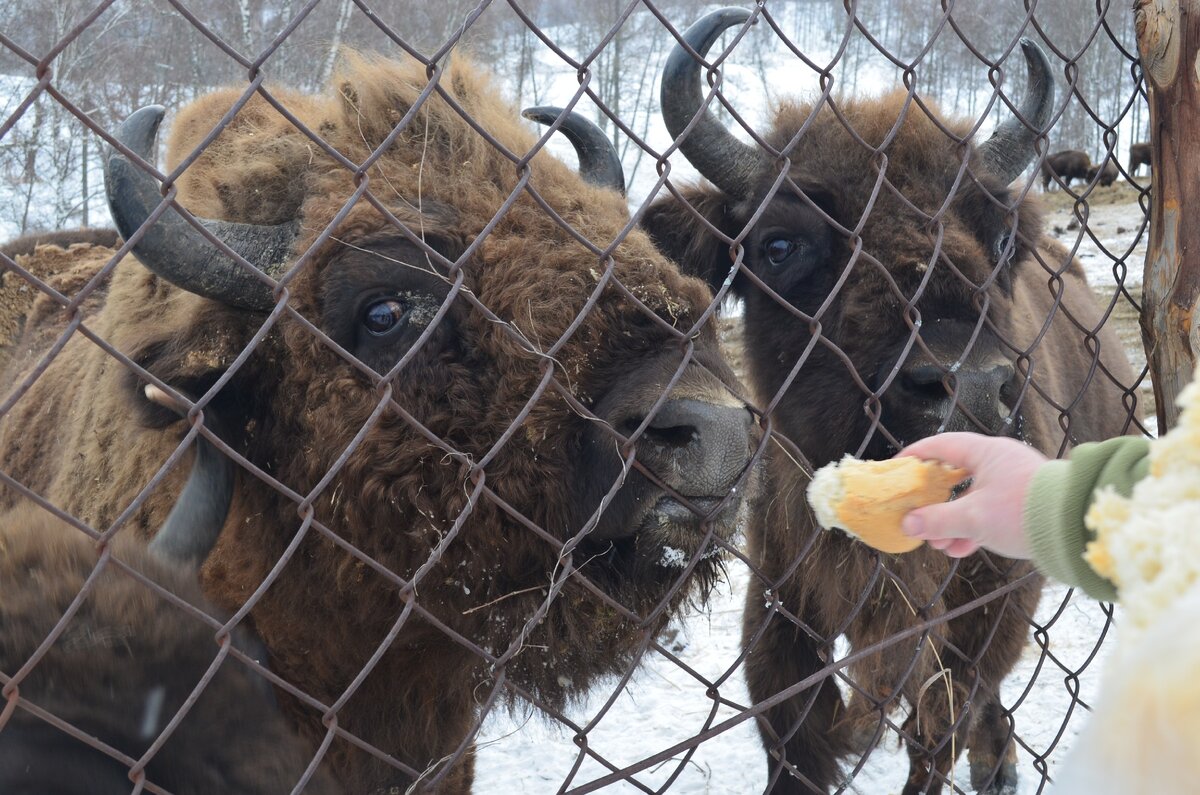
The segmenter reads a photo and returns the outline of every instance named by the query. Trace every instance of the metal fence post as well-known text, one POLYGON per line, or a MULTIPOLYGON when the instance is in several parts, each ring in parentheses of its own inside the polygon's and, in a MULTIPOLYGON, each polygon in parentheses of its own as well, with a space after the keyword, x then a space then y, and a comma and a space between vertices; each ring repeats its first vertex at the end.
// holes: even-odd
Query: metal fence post
POLYGON ((1185 214, 1200 209, 1200 158, 1196 157, 1200 136, 1200 0, 1137 0, 1134 8, 1138 47, 1148 88, 1151 119, 1152 178, 1150 235, 1144 273, 1141 329, 1153 380, 1160 434, 1172 427, 1178 415, 1177 395, 1191 379, 1200 353, 1200 317, 1195 309, 1200 290, 1200 225, 1185 214))

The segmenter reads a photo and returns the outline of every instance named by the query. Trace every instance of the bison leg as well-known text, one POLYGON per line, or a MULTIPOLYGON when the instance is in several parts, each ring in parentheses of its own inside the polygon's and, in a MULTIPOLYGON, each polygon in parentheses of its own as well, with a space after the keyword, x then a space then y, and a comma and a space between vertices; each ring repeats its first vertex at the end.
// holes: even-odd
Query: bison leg
POLYGON ((967 739, 966 725, 969 719, 961 715, 962 706, 967 704, 969 689, 946 658, 948 652, 943 648, 940 652, 943 660, 951 670, 949 678, 938 677, 926 689, 923 682, 915 682, 916 692, 910 692, 906 686, 909 701, 913 708, 902 728, 910 761, 909 775, 903 790, 903 795, 940 795, 945 781, 949 780, 952 768, 967 739))
MULTIPOLYGON (((1043 581, 1039 576, 1005 598, 981 607, 950 622, 947 626, 948 642, 942 652, 942 661, 950 670, 955 682, 963 685, 975 707, 976 714, 970 717, 969 754, 972 788, 986 795, 1011 795, 1017 791, 1016 754, 1012 723, 999 702, 999 686, 1019 660, 1028 638, 1029 619, 1037 607, 1043 581)), ((953 580, 945 592, 948 606, 964 603, 979 594, 1001 587, 1031 571, 1029 564, 980 554, 964 561, 959 570, 960 577, 953 580)), ((938 764, 937 769, 944 774, 949 773, 949 765, 938 764)), ((962 743, 956 742, 954 752, 961 751, 962 743)), ((966 703, 956 694, 956 704, 966 703)))
MULTIPOLYGON (((774 795, 813 795, 826 793, 839 776, 838 760, 850 751, 847 727, 839 719, 844 716, 845 707, 840 693, 832 680, 828 678, 771 708, 759 716, 758 727, 768 758, 768 791, 774 795)), ((789 620, 767 611, 760 591, 751 587, 744 619, 744 643, 749 650, 746 666, 747 683, 753 703, 760 703, 823 669, 824 665, 817 641, 789 620)))
POLYGON ((1011 721, 1005 714, 997 699, 992 697, 980 710, 980 714, 972 730, 969 745, 969 754, 971 785, 976 792, 986 795, 1016 795, 1018 783, 1016 764, 1016 748, 1012 736, 1013 731, 1011 721))

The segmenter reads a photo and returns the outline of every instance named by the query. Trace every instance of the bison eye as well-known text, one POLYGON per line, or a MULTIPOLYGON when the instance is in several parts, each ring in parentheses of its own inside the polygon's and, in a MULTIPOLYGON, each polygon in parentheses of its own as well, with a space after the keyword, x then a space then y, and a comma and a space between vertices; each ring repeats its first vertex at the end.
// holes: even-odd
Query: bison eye
POLYGON ((362 324, 369 333, 376 336, 384 336, 406 323, 409 312, 408 307, 398 299, 391 298, 374 302, 367 307, 362 319, 362 324))
MULTIPOLYGON (((996 262, 1000 262, 1009 246, 1012 239, 1012 231, 1006 231, 998 235, 994 243, 993 257, 996 262)), ((1010 259, 1013 252, 1009 252, 1010 259)))
POLYGON ((800 247, 800 242, 788 238, 776 237, 764 241, 763 249, 768 260, 774 268, 779 268, 785 265, 800 247))

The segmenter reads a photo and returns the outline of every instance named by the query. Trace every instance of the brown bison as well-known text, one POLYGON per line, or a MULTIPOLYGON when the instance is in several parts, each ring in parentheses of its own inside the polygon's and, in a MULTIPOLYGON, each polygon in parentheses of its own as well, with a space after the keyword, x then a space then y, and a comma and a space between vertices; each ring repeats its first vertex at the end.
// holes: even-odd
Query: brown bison
MULTIPOLYGON (((232 464, 200 435, 191 474, 179 500, 151 545, 119 536, 102 551, 80 530, 26 501, 0 518, 0 580, 5 595, 0 604, 0 679, 20 702, 7 721, 0 720, 0 790, 11 795, 118 793, 132 790, 130 769, 136 762, 147 783, 181 794, 224 792, 271 794, 291 790, 303 777, 314 756, 281 715, 267 680, 247 669, 235 655, 263 658, 261 646, 237 629, 225 651, 212 641, 222 621, 208 617, 214 612, 199 593, 199 567, 223 526, 233 482, 232 464), (150 591, 138 578, 147 578, 183 602, 175 605, 150 591), (39 716, 42 712, 66 722, 64 729, 39 716), (49 636, 55 639, 43 656, 38 649, 49 636), (61 634, 52 632, 64 615, 69 615, 61 634), (70 606, 86 590, 77 611, 70 606), (198 699, 181 712, 194 691, 198 699)), ((328 774, 318 771, 304 791, 331 794, 339 791, 328 774)))
MULTIPOLYGON (((392 786, 467 791, 472 777, 472 744, 481 707, 521 699, 555 710, 603 675, 624 671, 681 604, 703 595, 715 578, 751 473, 758 436, 706 317, 711 295, 702 281, 684 276, 632 225, 620 192, 590 183, 546 153, 529 154, 537 139, 476 66, 455 60, 428 75, 423 64, 351 59, 325 97, 272 92, 314 135, 305 134, 255 95, 201 154, 192 151, 243 93, 237 88, 202 99, 175 120, 167 166, 189 165, 172 187, 196 222, 163 201, 160 185, 135 158, 150 161, 162 109, 137 111, 117 134, 124 154, 110 158, 107 184, 116 226, 137 256, 117 262, 108 280, 88 281, 113 259, 113 251, 39 248, 22 266, 75 298, 89 334, 76 333, 0 422, 0 469, 95 527, 109 526, 147 483, 177 444, 160 411, 129 412, 130 393, 154 379, 201 397, 229 428, 221 437, 240 464, 228 521, 202 572, 204 594, 221 608, 241 613, 269 650, 282 708, 314 748, 326 741, 333 770, 351 793, 392 786), (132 363, 129 367, 90 340, 94 335, 132 363)), ((71 319, 46 295, 14 346, 4 383, 25 384, 71 319)), ((160 524, 179 482, 173 472, 126 521, 145 536, 160 524)))
MULTIPOLYGON (((971 125, 939 119, 905 93, 872 100, 783 103, 762 139, 770 154, 731 135, 705 106, 699 63, 681 44, 669 57, 662 83, 663 115, 682 152, 711 184, 685 187, 649 207, 644 222, 661 248, 720 290, 730 290, 744 301, 744 353, 751 387, 781 436, 769 449, 763 501, 750 512, 747 555, 757 570, 748 592, 744 622, 746 673, 753 702, 764 705, 759 723, 773 792, 821 793, 840 783, 839 759, 877 745, 886 727, 898 727, 912 760, 904 793, 940 792, 957 752, 969 746, 973 784, 988 793, 1010 792, 1017 785, 1012 721, 997 697, 999 685, 1021 654, 1042 582, 1029 565, 982 554, 957 562, 925 547, 905 555, 880 555, 844 534, 819 529, 804 499, 811 470, 848 454, 884 459, 911 441, 946 430, 969 429, 1016 436, 1054 455, 1075 443, 1125 433, 1132 413, 1122 402, 1133 379, 1117 338, 1103 329, 1080 266, 1044 237, 1037 208, 1008 187, 1033 159, 1035 132, 1048 121, 1054 91, 1048 64, 1036 45, 1025 41, 1030 83, 1019 113, 985 143, 962 149, 971 125), (846 637, 856 658, 848 666, 834 665, 834 642, 846 637), (899 728, 890 715, 906 704, 909 716, 899 728), (983 597, 983 605, 950 615, 983 597), (847 706, 839 683, 852 693, 847 706)), ((686 32, 684 42, 703 57, 724 29, 747 22, 750 11, 728 9, 710 14, 686 32)))
POLYGON ((48 245, 66 248, 72 245, 93 245, 114 248, 120 245, 121 241, 115 230, 98 228, 81 228, 50 232, 29 234, 0 245, 0 253, 11 259, 23 255, 31 254, 37 246, 48 245))
POLYGON ((1137 172, 1141 165, 1145 165, 1148 169, 1152 167, 1152 145, 1149 143, 1138 143, 1130 145, 1128 172, 1131 177, 1137 172))
POLYGON ((1077 150, 1063 150, 1047 156, 1041 165, 1043 190, 1048 190, 1052 180, 1064 187, 1069 187, 1072 180, 1077 179, 1090 181, 1090 174, 1093 167, 1087 153, 1077 150))
POLYGON ((1088 183, 1098 182, 1101 187, 1109 187, 1115 182, 1119 175, 1119 169, 1116 163, 1110 159, 1106 159, 1102 165, 1094 165, 1089 168, 1085 178, 1088 183))

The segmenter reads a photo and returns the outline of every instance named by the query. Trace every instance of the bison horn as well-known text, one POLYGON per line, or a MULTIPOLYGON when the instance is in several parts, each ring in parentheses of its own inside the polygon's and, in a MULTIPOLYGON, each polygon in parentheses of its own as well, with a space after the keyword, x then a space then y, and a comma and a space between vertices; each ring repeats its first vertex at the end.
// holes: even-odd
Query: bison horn
MULTIPOLYGON (((261 311, 269 310, 275 302, 269 287, 240 264, 217 249, 173 208, 169 207, 150 225, 132 249, 133 254, 151 271, 187 291, 240 308, 261 311)), ((115 150, 105 162, 105 177, 108 202, 115 225, 124 239, 129 240, 139 229, 163 199, 156 180, 115 150)), ((260 271, 275 278, 287 269, 292 247, 299 231, 298 221, 271 226, 208 220, 199 220, 202 226, 260 271)), ((156 135, 165 111, 157 105, 138 109, 122 123, 115 135, 117 140, 144 160, 153 164, 156 135)))
MULTIPOLYGON (((667 60, 661 83, 661 103, 663 118, 670 133, 678 142, 679 150, 702 175, 727 194, 734 196, 749 195, 755 176, 764 166, 764 159, 757 148, 735 138, 705 105, 699 61, 678 42, 667 60), (684 139, 679 138, 695 118, 694 126, 684 139)), ((712 12, 693 24, 683 35, 683 41, 701 56, 705 56, 722 32, 749 19, 752 12, 741 8, 727 8, 712 12)))
POLYGON ((1048 59, 1040 47, 1027 37, 1020 41, 1028 69, 1026 95, 1017 116, 1007 119, 979 149, 986 171, 999 179, 1006 185, 1020 176, 1037 155, 1035 142, 1039 134, 1048 127, 1052 113, 1055 90, 1053 77, 1048 59))
MULTIPOLYGON (((150 550, 158 559, 198 569, 209 555, 226 521, 232 499, 234 476, 233 463, 202 435, 195 437, 195 455, 190 474, 173 508, 149 545, 150 550)), ((188 408, 154 385, 148 385, 143 389, 147 399, 186 417, 188 408)), ((219 426, 211 410, 205 412, 204 421, 210 430, 219 431, 219 426)))
POLYGON ((600 128, 576 112, 553 106, 539 106, 523 109, 522 114, 525 118, 550 127, 562 117, 562 124, 558 128, 573 146, 578 156, 580 174, 587 183, 614 189, 624 195, 626 188, 622 166, 617 151, 611 141, 600 128))

